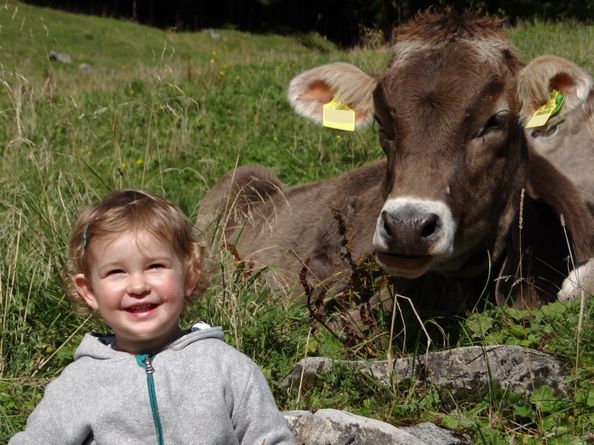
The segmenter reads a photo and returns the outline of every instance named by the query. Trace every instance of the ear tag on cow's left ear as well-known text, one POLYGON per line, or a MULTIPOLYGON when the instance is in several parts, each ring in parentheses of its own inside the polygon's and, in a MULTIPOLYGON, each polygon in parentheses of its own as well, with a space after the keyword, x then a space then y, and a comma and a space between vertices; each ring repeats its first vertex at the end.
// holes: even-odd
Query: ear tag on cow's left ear
POLYGON ((551 93, 551 97, 549 101, 545 104, 536 110, 534 114, 527 123, 525 127, 530 128, 541 127, 545 125, 550 118, 554 115, 559 112, 564 102, 564 97, 558 90, 553 90, 551 93))
POLYGON ((345 104, 341 104, 335 96, 332 101, 323 105, 323 126, 347 131, 355 131, 355 112, 345 104))

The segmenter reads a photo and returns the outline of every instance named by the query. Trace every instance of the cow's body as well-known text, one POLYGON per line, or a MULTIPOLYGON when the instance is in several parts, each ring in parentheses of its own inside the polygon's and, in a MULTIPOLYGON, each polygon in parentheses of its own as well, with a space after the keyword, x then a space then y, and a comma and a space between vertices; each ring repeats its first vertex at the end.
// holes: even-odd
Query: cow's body
POLYGON ((329 64, 298 75, 289 87, 289 100, 299 113, 319 121, 322 105, 336 96, 355 110, 358 126, 370 121, 375 114, 386 159, 371 163, 327 182, 286 187, 266 169, 246 167, 228 173, 205 197, 200 209, 197 228, 206 234, 216 220, 225 228, 226 240, 235 243, 240 256, 257 266, 270 266, 277 286, 293 292, 299 289, 299 274, 305 266, 311 279, 336 287, 349 267, 343 255, 344 245, 337 220, 345 222, 352 255, 357 259, 373 254, 384 271, 403 278, 412 287, 431 276, 445 277, 440 283, 457 288, 461 282, 479 289, 490 276, 499 302, 511 297, 517 305, 536 305, 553 297, 567 274, 569 252, 559 218, 562 213, 580 259, 590 258, 594 250, 593 220, 572 183, 543 158, 529 149, 518 120, 520 106, 517 102, 516 76, 520 66, 509 43, 501 35, 496 23, 471 14, 461 17, 425 14, 400 30, 394 57, 386 71, 376 79, 347 64, 329 64))
POLYGON ((270 279, 277 288, 289 293, 299 289, 299 275, 305 264, 308 268, 310 281, 327 282, 345 268, 340 256, 342 239, 333 210, 337 210, 348 226, 349 233, 358 235, 351 237, 350 249, 355 258, 362 258, 372 254, 372 229, 383 204, 380 179, 385 169, 385 161, 377 161, 329 181, 289 187, 285 187, 268 169, 260 167, 241 167, 226 174, 208 193, 201 204, 197 227, 205 228, 212 224, 214 214, 225 219, 225 239, 236 247, 241 257, 249 262, 252 267, 271 266, 270 279), (284 229, 290 230, 289 236, 284 229), (246 197, 249 204, 243 201, 246 197))

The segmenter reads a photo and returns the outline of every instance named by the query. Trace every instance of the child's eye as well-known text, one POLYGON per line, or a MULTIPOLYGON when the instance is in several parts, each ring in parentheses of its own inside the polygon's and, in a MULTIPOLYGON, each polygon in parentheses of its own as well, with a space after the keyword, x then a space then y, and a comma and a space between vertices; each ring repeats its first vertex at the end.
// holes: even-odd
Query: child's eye
POLYGON ((154 263, 149 266, 149 269, 159 269, 164 267, 164 265, 160 263, 154 263))
POLYGON ((111 269, 113 270, 109 270, 106 274, 106 276, 109 276, 123 273, 123 270, 121 269, 111 269))

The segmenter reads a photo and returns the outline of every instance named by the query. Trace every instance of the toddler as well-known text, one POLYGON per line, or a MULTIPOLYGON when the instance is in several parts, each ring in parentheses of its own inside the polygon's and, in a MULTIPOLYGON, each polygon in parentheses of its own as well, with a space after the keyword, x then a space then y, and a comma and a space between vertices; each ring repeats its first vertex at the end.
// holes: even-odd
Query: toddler
POLYGON ((74 303, 97 312, 112 330, 114 335, 86 334, 75 353, 74 360, 46 389, 44 397, 29 417, 25 431, 16 434, 8 444, 258 444, 294 444, 294 439, 276 406, 268 386, 258 367, 247 357, 223 342, 223 330, 200 323, 188 331, 180 329, 179 320, 185 305, 203 289, 201 248, 192 236, 190 222, 179 209, 163 198, 137 190, 122 190, 113 193, 98 204, 84 211, 74 227, 69 246, 68 292, 74 303))

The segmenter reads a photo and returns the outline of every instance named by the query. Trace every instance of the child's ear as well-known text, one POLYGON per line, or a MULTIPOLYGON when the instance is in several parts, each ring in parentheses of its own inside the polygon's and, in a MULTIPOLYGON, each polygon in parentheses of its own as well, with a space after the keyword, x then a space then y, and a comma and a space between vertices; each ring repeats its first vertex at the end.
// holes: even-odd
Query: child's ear
POLYGON ((197 282, 197 274, 193 273, 187 273, 186 276, 184 285, 185 287, 185 292, 184 294, 186 298, 190 296, 193 292, 196 286, 197 282))
POLYGON ((96 299, 92 290, 91 283, 87 279, 84 274, 78 274, 73 277, 73 282, 77 292, 90 308, 94 310, 98 310, 98 305, 96 299))
POLYGON ((187 299, 194 291, 199 282, 200 277, 202 272, 201 267, 200 257, 194 253, 187 261, 185 266, 184 289, 184 295, 187 299))

